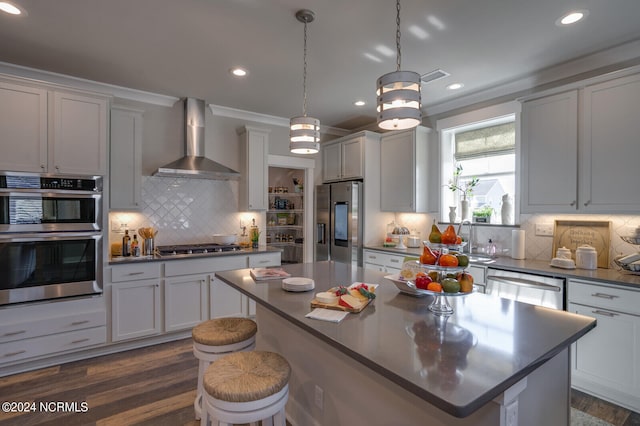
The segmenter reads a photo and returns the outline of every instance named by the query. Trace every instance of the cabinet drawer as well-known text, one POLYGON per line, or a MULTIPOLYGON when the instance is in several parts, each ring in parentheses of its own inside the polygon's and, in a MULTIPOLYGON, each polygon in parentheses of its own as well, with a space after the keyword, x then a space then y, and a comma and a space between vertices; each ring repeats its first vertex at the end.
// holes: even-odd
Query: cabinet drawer
POLYGON ((27 339, 35 337, 77 330, 97 327, 106 325, 106 311, 96 311, 56 317, 51 317, 0 325, 0 343, 27 339))
POLYGON ((365 251, 364 258, 364 262, 371 264, 374 264, 397 269, 401 269, 405 256, 401 255, 396 255, 374 251, 365 251))
POLYGON ((281 265, 281 252, 273 252, 271 253, 259 254, 249 255, 249 268, 258 267, 277 266, 281 265))
POLYGON ((247 268, 247 257, 245 253, 241 255, 217 256, 197 259, 169 261, 165 263, 165 276, 170 277, 175 276, 199 274, 205 274, 220 271, 247 268))
POLYGON ((486 271, 486 267, 477 266, 473 265, 469 265, 466 270, 466 272, 473 276, 475 285, 476 284, 483 284, 485 283, 486 271))
POLYGON ((102 344, 106 343, 106 326, 98 327, 34 338, 15 341, 4 344, 0 350, 0 363, 7 363, 24 359, 78 349, 94 345, 102 344))
POLYGON ((160 277, 160 263, 143 263, 139 264, 135 264, 112 266, 111 269, 111 282, 123 282, 135 280, 151 279, 160 277))
POLYGON ((575 280, 569 280, 568 293, 568 302, 599 307, 632 314, 636 315, 640 315, 640 291, 629 290, 616 286, 591 282, 575 280))

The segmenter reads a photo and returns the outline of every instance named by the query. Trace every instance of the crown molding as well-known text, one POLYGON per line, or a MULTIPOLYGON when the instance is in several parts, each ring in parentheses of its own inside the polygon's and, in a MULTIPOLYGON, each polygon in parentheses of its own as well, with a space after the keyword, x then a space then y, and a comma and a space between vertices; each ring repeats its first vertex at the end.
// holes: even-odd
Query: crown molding
POLYGON ((119 98, 167 107, 171 107, 180 99, 176 97, 164 95, 108 84, 57 73, 32 68, 4 62, 0 62, 0 73, 33 80, 47 84, 55 84, 66 87, 96 92, 113 96, 115 98, 119 98))

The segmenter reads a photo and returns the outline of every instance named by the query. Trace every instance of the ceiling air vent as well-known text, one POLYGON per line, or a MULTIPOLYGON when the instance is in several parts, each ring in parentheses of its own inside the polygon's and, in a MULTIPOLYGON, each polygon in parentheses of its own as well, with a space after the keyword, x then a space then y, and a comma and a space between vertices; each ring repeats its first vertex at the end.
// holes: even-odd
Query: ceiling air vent
POLYGON ((448 73, 440 69, 436 69, 421 76, 421 80, 423 84, 429 83, 439 79, 444 78, 450 75, 450 73, 448 73))

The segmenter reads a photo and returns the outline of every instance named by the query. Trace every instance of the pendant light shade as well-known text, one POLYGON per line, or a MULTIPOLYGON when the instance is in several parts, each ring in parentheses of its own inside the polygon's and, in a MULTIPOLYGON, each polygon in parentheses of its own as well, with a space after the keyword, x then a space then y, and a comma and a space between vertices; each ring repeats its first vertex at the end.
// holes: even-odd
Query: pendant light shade
POLYGON ((312 22, 315 17, 314 13, 309 10, 301 10, 296 13, 296 17, 299 21, 304 23, 304 60, 303 83, 303 115, 291 118, 290 121, 290 152, 297 154, 314 154, 319 151, 320 131, 320 121, 312 117, 308 117, 306 112, 307 96, 306 87, 307 65, 307 23, 312 22))
POLYGON ((397 58, 397 71, 382 75, 377 81, 377 121, 380 128, 387 130, 394 130, 409 129, 418 126, 421 122, 422 117, 421 110, 421 77, 418 73, 410 71, 401 71, 400 20, 400 2, 397 0, 396 4, 397 12, 397 27, 396 36, 397 58))

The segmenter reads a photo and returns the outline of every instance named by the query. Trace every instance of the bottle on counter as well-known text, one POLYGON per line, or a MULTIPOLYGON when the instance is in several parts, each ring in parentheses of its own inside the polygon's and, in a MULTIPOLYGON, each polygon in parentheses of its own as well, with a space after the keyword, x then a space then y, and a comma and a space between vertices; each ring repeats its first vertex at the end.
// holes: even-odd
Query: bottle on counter
POLYGON ((129 231, 125 229, 125 235, 123 236, 122 245, 122 256, 126 257, 131 255, 131 239, 129 235, 129 231))
POLYGON ((131 247, 130 252, 131 250, 131 255, 135 257, 139 257, 141 253, 138 239, 136 234, 134 234, 133 239, 131 243, 131 247))
POLYGON ((493 257, 494 255, 495 257, 497 249, 495 243, 493 243, 492 239, 489 239, 486 248, 486 254, 493 257))

